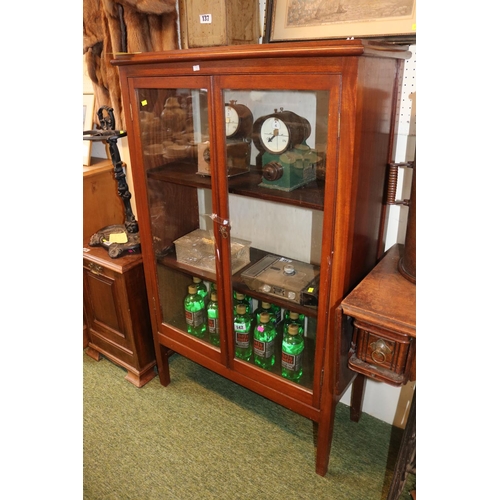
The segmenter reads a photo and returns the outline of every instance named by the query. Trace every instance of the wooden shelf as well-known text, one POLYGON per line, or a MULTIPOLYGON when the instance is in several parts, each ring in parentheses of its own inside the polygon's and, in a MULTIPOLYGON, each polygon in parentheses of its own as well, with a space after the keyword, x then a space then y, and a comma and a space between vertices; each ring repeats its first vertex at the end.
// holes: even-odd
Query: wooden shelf
MULTIPOLYGON (((228 181, 229 193, 307 208, 323 211, 324 207, 324 193, 325 183, 321 180, 315 180, 302 187, 289 192, 282 191, 259 186, 261 175, 255 166, 251 166, 250 172, 232 177, 228 181)), ((151 179, 198 188, 211 189, 211 177, 198 174, 196 165, 186 162, 175 162, 148 170, 148 177, 151 179)))
MULTIPOLYGON (((268 301, 283 308, 292 310, 306 315, 307 316, 316 318, 318 313, 316 307, 305 306, 291 302, 276 296, 271 296, 267 294, 252 290, 245 284, 241 277, 241 273, 246 269, 257 262, 269 253, 258 249, 250 247, 250 263, 232 276, 232 281, 233 289, 250 296, 260 301, 268 301)), ((171 248, 168 253, 157 259, 158 263, 167 267, 185 272, 211 282, 215 282, 216 278, 215 273, 182 263, 177 261, 176 256, 175 249, 171 248)))

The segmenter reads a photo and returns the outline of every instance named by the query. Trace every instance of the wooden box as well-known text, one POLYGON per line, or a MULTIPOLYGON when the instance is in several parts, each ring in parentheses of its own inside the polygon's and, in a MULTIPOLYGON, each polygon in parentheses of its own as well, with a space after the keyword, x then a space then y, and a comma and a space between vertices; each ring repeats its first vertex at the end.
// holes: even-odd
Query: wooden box
POLYGON ((182 48, 187 48, 257 43, 260 35, 259 6, 258 1, 238 0, 179 0, 179 12, 182 48))

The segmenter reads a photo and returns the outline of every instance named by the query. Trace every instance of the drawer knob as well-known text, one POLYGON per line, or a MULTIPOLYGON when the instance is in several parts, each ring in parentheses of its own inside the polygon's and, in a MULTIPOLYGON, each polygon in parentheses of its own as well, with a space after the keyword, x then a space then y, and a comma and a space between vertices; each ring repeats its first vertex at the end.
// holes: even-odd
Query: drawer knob
POLYGON ((89 268, 92 273, 96 274, 100 274, 102 271, 102 266, 96 264, 92 262, 89 263, 89 268))
POLYGON ((392 354, 392 350, 386 344, 383 339, 378 339, 378 340, 370 344, 372 351, 371 356, 373 361, 377 363, 382 363, 386 362, 387 356, 392 354))

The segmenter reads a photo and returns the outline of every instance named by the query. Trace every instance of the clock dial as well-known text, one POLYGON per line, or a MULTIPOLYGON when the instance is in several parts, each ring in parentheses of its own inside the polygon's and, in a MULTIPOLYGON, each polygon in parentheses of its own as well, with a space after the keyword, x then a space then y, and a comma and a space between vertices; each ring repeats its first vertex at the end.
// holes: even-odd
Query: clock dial
POLYGON ((262 123, 260 135, 262 144, 266 150, 274 154, 281 154, 289 148, 290 144, 290 133, 286 124, 280 119, 276 117, 269 117, 262 123))
POLYGON ((227 105, 225 107, 225 115, 226 137, 232 137, 237 131, 239 127, 240 123, 240 118, 237 112, 233 106, 227 105))

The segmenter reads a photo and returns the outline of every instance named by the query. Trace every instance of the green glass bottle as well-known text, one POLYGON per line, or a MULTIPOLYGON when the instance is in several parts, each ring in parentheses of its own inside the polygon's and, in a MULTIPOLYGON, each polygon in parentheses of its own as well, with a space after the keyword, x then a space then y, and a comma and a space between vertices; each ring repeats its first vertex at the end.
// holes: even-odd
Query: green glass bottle
POLYGON ((290 380, 297 381, 300 379, 303 373, 303 363, 302 363, 304 347, 304 341, 303 337, 299 332, 299 325, 295 323, 291 323, 288 327, 283 336, 282 347, 282 360, 281 364, 282 368, 282 376, 290 380))
POLYGON ((184 302, 185 317, 187 326, 187 332, 199 338, 204 338, 207 329, 206 312, 204 300, 202 296, 198 293, 196 285, 193 284, 188 286, 188 295, 185 297, 184 302))
POLYGON ((255 317, 257 324, 260 322, 260 317, 263 312, 264 312, 268 313, 270 317, 270 321, 276 326, 277 320, 275 313, 272 310, 272 306, 269 302, 265 302, 263 301, 260 306, 256 309, 255 313, 255 317))
POLYGON ((294 323, 298 325, 299 329, 299 334, 302 335, 304 334, 304 324, 305 318, 304 314, 300 314, 296 312, 287 310, 285 316, 283 323, 283 331, 286 332, 289 325, 294 323))
POLYGON ((209 338, 209 342, 215 346, 220 346, 219 319, 218 305, 217 298, 217 294, 214 290, 213 292, 211 292, 210 300, 207 306, 207 315, 209 338))
POLYGON ((253 312, 252 303, 252 298, 242 293, 238 292, 234 292, 233 296, 234 300, 233 299, 234 309, 234 313, 236 316, 237 312, 236 309, 239 304, 244 304, 246 308, 247 312, 251 314, 253 312))
POLYGON ((283 318, 282 311, 281 307, 278 306, 274 304, 271 304, 271 310, 275 316, 276 320, 276 325, 277 325, 281 322, 283 318))
POLYGON ((277 332, 273 322, 271 319, 269 312, 261 312, 259 320, 254 329, 253 350, 255 364, 265 369, 270 369, 275 363, 275 343, 277 332))
POLYGON ((247 304, 238 304, 236 307, 236 314, 234 318, 235 349, 235 354, 238 359, 250 360, 252 352, 251 331, 252 317, 247 311, 247 304))
POLYGON ((205 284, 201 279, 197 277, 193 277, 193 283, 196 285, 198 293, 201 295, 204 301, 205 305, 207 305, 210 298, 208 291, 208 290, 205 284))

